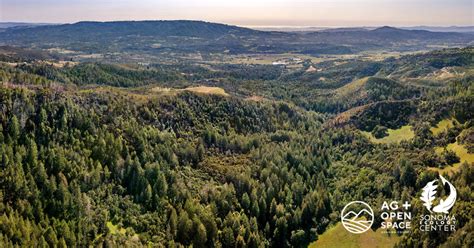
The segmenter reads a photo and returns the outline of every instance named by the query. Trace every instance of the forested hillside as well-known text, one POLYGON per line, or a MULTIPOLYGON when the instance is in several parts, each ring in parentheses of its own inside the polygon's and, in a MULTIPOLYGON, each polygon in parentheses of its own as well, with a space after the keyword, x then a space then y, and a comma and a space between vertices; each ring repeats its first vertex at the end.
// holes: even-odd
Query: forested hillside
POLYGON ((328 229, 340 221, 340 212, 348 201, 363 200, 374 205, 386 199, 410 200, 418 213, 424 208, 418 197, 423 186, 443 172, 458 189, 458 199, 452 213, 458 217, 456 232, 411 232, 400 237, 397 247, 473 247, 472 193, 474 173, 472 157, 474 99, 473 88, 473 47, 467 47, 392 58, 381 61, 348 60, 316 63, 307 61, 303 68, 268 65, 216 64, 137 64, 60 62, 52 58, 23 50, 3 52, 0 68, 0 247, 128 246, 196 247, 304 247, 316 240, 328 229), (414 136, 397 142, 392 130, 410 129, 414 136), (203 91, 196 93, 189 87, 220 87, 226 95, 203 91), (310 65, 322 70, 308 72, 310 65), (443 129, 438 123, 452 122, 443 129), (388 136, 390 141, 374 142, 388 136))

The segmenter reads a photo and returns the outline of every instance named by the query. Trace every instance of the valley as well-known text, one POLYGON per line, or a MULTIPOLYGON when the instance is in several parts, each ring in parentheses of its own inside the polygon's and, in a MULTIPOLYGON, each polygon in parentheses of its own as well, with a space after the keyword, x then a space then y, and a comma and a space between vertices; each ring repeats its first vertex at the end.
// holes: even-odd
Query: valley
POLYGON ((0 247, 57 247, 77 246, 120 247, 367 247, 375 243, 379 247, 471 247, 473 230, 472 209, 474 179, 474 93, 474 36, 470 33, 433 32, 385 27, 358 31, 267 32, 214 23, 187 21, 139 21, 133 22, 92 22, 7 29, 0 34, 0 247), (359 200, 375 206, 387 199, 410 201, 416 214, 426 210, 419 199, 423 186, 443 175, 457 187, 458 199, 450 214, 458 216, 456 230, 452 232, 421 232, 413 221, 415 231, 390 236, 383 233, 378 219, 369 231, 359 236, 346 232, 340 222, 340 212, 348 202, 359 200))

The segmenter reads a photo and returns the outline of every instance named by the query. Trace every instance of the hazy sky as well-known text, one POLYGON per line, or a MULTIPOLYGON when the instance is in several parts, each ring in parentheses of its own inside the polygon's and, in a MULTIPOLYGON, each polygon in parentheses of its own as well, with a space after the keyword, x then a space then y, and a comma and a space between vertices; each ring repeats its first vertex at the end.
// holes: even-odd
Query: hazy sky
POLYGON ((183 19, 202 20, 249 26, 347 26, 376 25, 408 26, 419 25, 474 25, 474 0, 240 0, 236 1, 228 0, 204 0, 200 1, 178 0, 0 0, 0 21, 47 22, 61 23, 88 20, 106 21, 115 20, 147 20, 170 19, 183 19))

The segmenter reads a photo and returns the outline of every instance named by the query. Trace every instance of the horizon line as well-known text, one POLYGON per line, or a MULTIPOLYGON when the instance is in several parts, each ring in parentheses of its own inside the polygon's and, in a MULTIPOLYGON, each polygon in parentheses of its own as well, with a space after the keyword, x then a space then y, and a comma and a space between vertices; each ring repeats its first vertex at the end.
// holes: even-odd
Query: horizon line
POLYGON ((229 25, 242 27, 253 28, 374 28, 387 26, 390 27, 400 27, 404 28, 417 27, 428 27, 451 28, 463 28, 474 27, 474 25, 457 25, 453 24, 433 25, 420 24, 402 25, 379 24, 375 25, 311 25, 265 25, 251 24, 245 25, 237 24, 230 22, 225 22, 213 21, 194 19, 125 19, 119 19, 115 20, 83 20, 71 22, 37 22, 9 20, 0 20, 0 23, 32 24, 53 25, 57 25, 74 24, 82 22, 96 22, 100 23, 115 22, 134 22, 157 21, 194 21, 212 23, 229 25))

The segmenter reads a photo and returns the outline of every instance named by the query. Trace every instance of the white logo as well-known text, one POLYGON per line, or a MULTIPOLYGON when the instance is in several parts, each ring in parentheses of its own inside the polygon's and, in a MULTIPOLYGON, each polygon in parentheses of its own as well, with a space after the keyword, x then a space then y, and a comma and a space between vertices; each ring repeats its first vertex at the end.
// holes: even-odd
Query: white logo
POLYGON ((438 181, 437 179, 427 183, 427 185, 423 188, 422 195, 420 198, 424 203, 423 205, 431 212, 439 213, 443 213, 447 214, 449 210, 453 207, 457 197, 457 193, 455 187, 448 181, 444 177, 440 175, 441 180, 443 185, 448 184, 450 189, 449 188, 450 194, 445 200, 441 199, 439 204, 432 208, 432 204, 436 197, 435 196, 437 192, 436 190, 438 185, 434 184, 438 181))
POLYGON ((352 233, 357 234, 363 233, 370 229, 374 221, 374 214, 372 209, 367 203, 360 201, 353 201, 345 206, 341 213, 341 220, 343 225, 346 230, 352 233))

